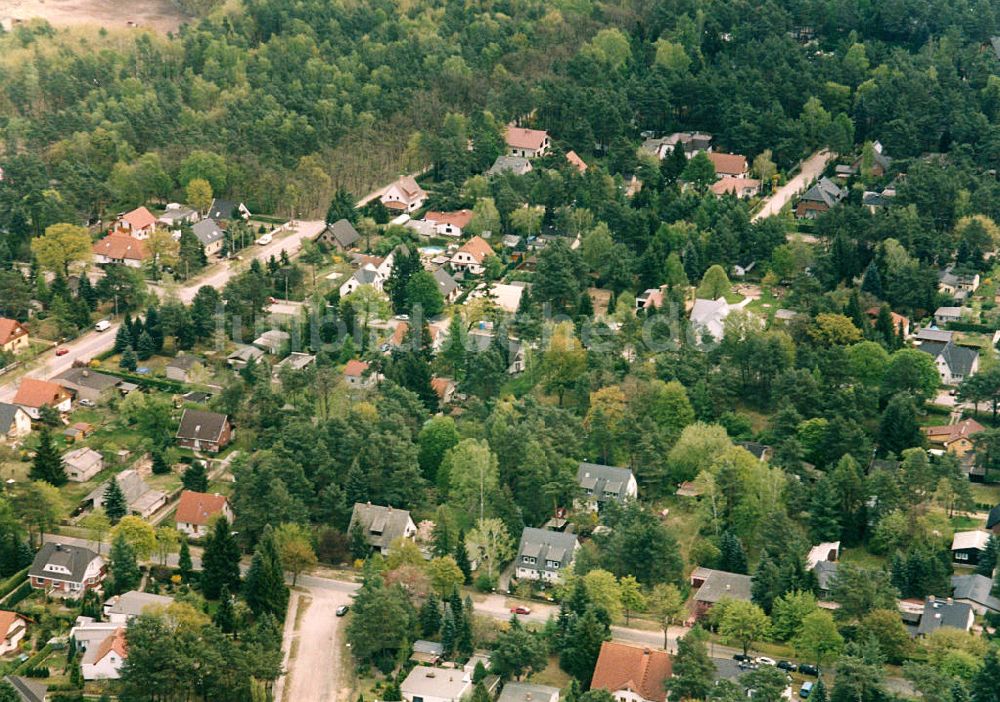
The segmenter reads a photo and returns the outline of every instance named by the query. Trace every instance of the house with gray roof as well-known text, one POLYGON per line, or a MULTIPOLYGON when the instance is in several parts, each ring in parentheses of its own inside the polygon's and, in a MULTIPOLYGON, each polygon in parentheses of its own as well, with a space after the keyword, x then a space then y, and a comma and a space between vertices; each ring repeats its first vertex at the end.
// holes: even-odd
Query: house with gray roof
POLYGON ((438 284, 438 288, 447 303, 451 303, 457 298, 461 291, 460 287, 453 277, 442 267, 438 267, 432 274, 438 284))
MULTIPOLYGON (((122 491, 125 498, 129 513, 146 519, 167 503, 167 496, 164 492, 150 488, 135 469, 129 469, 119 473, 114 477, 122 491)), ((103 483, 92 491, 82 502, 95 510, 103 508, 106 491, 111 480, 103 483)))
POLYGON ((954 332, 940 329, 931 325, 917 330, 913 336, 913 340, 918 344, 929 341, 934 342, 948 342, 952 340, 954 332))
POLYGON ((620 503, 637 498, 638 488, 636 479, 631 470, 627 468, 584 462, 578 464, 577 482, 584 495, 583 501, 591 511, 596 511, 601 505, 610 500, 620 503))
POLYGON ((239 347, 227 357, 227 363, 233 368, 239 370, 244 368, 251 363, 259 361, 265 354, 264 350, 252 345, 245 345, 239 347))
POLYGON ((251 216, 251 212, 243 202, 219 198, 214 198, 210 206, 208 212, 208 216, 217 220, 228 220, 241 219, 248 220, 251 216))
POLYGON ((56 541, 45 542, 36 555, 29 570, 28 576, 33 588, 46 590, 57 595, 79 597, 86 590, 98 587, 105 576, 105 562, 96 552, 83 547, 63 544, 56 541))
POLYGON ((192 232, 204 248, 206 256, 218 255, 222 250, 225 239, 225 230, 218 222, 211 218, 207 218, 198 222, 192 226, 192 232))
POLYGON ((528 159, 520 156, 499 155, 486 174, 488 176, 495 176, 507 173, 511 173, 518 176, 527 174, 534 169, 528 159))
POLYGON ((165 367, 166 378, 181 382, 189 382, 191 371, 197 366, 204 367, 206 360, 196 355, 188 354, 181 354, 170 360, 165 367))
POLYGON ((36 680, 21 676, 8 675, 3 679, 13 687, 21 702, 47 702, 48 698, 48 686, 36 680))
POLYGON ((360 239, 360 235, 351 223, 346 219, 343 218, 332 224, 328 224, 325 229, 316 236, 315 242, 339 251, 346 251, 355 248, 355 246, 360 239))
POLYGON ((15 404, 0 402, 0 443, 16 443, 31 432, 31 418, 23 408, 15 404))
POLYGON ((526 526, 521 535, 515 566, 515 574, 517 578, 555 582, 560 580, 563 573, 571 569, 579 543, 575 534, 550 531, 526 526))
POLYGON ((399 538, 412 539, 415 535, 417 530, 408 510, 396 509, 389 506, 374 505, 370 503, 356 503, 353 508, 348 533, 353 534, 355 529, 360 529, 370 547, 380 551, 383 555, 387 553, 392 542, 399 538))
POLYGON ((410 672, 400 686, 401 695, 406 702, 459 702, 471 694, 473 686, 470 675, 459 669, 449 668, 438 668, 426 666, 416 666, 410 672))
POLYGON ((168 228, 177 229, 183 224, 196 222, 198 219, 198 213, 191 208, 177 203, 171 203, 166 206, 164 213, 157 218, 157 222, 164 225, 168 228))
POLYGON ((98 372, 90 368, 82 367, 73 367, 54 377, 53 381, 72 393, 76 401, 86 400, 96 403, 104 402, 111 399, 122 382, 120 378, 98 372))
POLYGON ((974 621, 974 613, 972 608, 969 604, 956 602, 951 598, 943 600, 932 595, 926 598, 923 611, 918 625, 913 633, 918 637, 928 635, 941 628, 953 628, 969 632, 974 621))
POLYGON ((839 562, 825 560, 817 563, 813 569, 817 579, 818 587, 818 594, 821 599, 827 599, 831 594, 839 566, 839 562))
POLYGON ((751 594, 752 576, 711 569, 699 568, 699 573, 700 586, 693 597, 696 618, 703 617, 715 604, 724 599, 730 599, 751 602, 751 594))
POLYGON ((822 177, 819 181, 803 194, 797 203, 795 213, 797 218, 813 219, 833 208, 847 196, 847 190, 840 187, 828 178, 822 177))
POLYGON ((977 290, 981 282, 981 276, 976 272, 968 272, 956 271, 955 266, 949 265, 938 273, 938 291, 951 296, 958 301, 962 301, 977 290))
POLYGON ((958 385, 965 379, 972 376, 978 371, 979 361, 979 350, 966 346, 961 346, 950 340, 945 342, 926 341, 917 346, 918 350, 928 354, 934 359, 942 384, 949 385, 958 385))
POLYGON ((156 607, 166 607, 175 601, 172 597, 133 590, 122 594, 113 596, 104 603, 103 612, 109 622, 119 624, 125 624, 142 614, 149 608, 156 607))
POLYGON ((551 686, 510 681, 505 684, 496 702, 559 702, 561 689, 551 686))
POLYGON ((1000 613, 1000 599, 992 595, 993 580, 986 576, 978 574, 970 574, 968 575, 954 575, 951 579, 953 590, 953 598, 955 602, 968 604, 977 615, 984 615, 988 612, 1000 613))

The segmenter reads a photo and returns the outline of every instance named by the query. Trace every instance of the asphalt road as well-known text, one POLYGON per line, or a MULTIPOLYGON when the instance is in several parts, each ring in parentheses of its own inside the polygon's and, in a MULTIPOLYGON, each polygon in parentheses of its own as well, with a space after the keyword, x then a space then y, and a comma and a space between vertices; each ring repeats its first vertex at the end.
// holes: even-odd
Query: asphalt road
MULTIPOLYGON (((190 303, 199 288, 207 284, 221 290, 232 276, 237 274, 253 258, 265 261, 273 255, 277 257, 283 249, 291 256, 298 255, 304 239, 311 238, 320 232, 326 224, 322 221, 299 221, 294 226, 284 225, 281 232, 276 230, 274 240, 267 246, 254 245, 241 252, 243 261, 221 261, 209 267, 202 274, 176 290, 178 296, 184 303, 190 303)), ((91 331, 70 342, 53 347, 39 358, 25 375, 36 378, 49 379, 72 367, 75 361, 85 362, 112 347, 120 322, 113 322, 111 328, 103 332, 91 331), (55 355, 55 348, 65 348, 69 352, 61 356, 55 355)), ((0 386, 0 402, 9 402, 15 397, 18 379, 10 378, 0 386)), ((149 286, 162 296, 164 290, 157 286, 149 286)))

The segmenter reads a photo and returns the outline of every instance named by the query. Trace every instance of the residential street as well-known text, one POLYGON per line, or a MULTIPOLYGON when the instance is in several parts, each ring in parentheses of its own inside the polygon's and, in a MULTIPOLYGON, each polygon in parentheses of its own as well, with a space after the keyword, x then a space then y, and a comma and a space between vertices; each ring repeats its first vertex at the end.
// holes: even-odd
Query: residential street
POLYGON ((828 150, 822 150, 815 153, 803 162, 798 174, 767 198, 758 212, 753 216, 751 221, 755 221, 772 216, 781 212, 782 208, 787 204, 797 195, 807 189, 812 182, 822 173, 826 166, 836 155, 828 150))
MULTIPOLYGON (((0 387, 0 402, 10 402, 16 393, 17 383, 22 375, 48 379, 72 367, 75 361, 87 361, 112 347, 120 322, 114 322, 110 328, 103 332, 91 331, 72 341, 57 347, 68 349, 68 354, 56 357, 53 349, 46 352, 26 373, 8 376, 0 387)), ((278 256, 283 249, 291 256, 297 255, 304 239, 312 238, 322 230, 326 223, 321 220, 299 221, 295 226, 279 233, 276 229, 274 242, 266 246, 253 245, 242 252, 245 262, 250 257, 265 261, 272 255, 278 256)), ((191 280, 184 286, 177 289, 178 296, 184 303, 190 303, 199 288, 207 284, 221 290, 229 279, 239 272, 246 263, 235 261, 221 261, 206 269, 201 275, 191 280)), ((151 286, 151 288, 162 294, 162 288, 151 286)))

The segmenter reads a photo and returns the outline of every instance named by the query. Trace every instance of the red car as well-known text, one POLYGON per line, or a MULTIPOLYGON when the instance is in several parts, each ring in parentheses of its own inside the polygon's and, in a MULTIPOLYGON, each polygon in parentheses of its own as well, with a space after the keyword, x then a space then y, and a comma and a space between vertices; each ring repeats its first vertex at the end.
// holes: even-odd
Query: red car
POLYGON ((511 607, 510 612, 519 615, 527 615, 531 613, 531 609, 529 607, 521 606, 511 607))
POLYGON ((55 355, 57 356, 61 356, 65 355, 69 353, 69 349, 65 348, 60 348, 55 351, 55 355))

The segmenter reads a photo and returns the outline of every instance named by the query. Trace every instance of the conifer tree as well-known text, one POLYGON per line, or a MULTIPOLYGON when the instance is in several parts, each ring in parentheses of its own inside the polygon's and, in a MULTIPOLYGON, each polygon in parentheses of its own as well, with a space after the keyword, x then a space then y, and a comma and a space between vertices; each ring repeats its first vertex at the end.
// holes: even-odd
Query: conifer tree
POLYGON ((225 633, 230 634, 235 633, 235 614, 233 604, 233 600, 228 585, 224 585, 220 591, 220 604, 213 618, 214 624, 225 633))
POLYGON ((141 581, 141 572, 137 563, 135 553, 125 538, 124 534, 118 534, 113 542, 110 554, 110 569, 115 593, 120 593, 135 589, 141 581))
POLYGON ((815 541, 820 542, 837 540, 841 534, 840 511, 839 504, 836 493, 833 489, 829 479, 825 479, 818 482, 813 489, 810 505, 809 524, 811 533, 815 541))
POLYGON ((136 356, 138 360, 147 360, 152 357, 156 350, 154 342, 148 331, 144 330, 140 335, 137 343, 136 352, 136 356))
POLYGON ((134 372, 138 365, 138 359, 136 353, 131 346, 127 346, 121 356, 119 363, 119 367, 130 372, 134 372))
POLYGON ((256 547, 244 587, 244 596, 253 613, 259 616, 264 613, 269 613, 279 620, 284 618, 288 602, 289 592, 284 580, 284 574, 271 526, 267 524, 256 547))
POLYGON ((206 468, 199 460, 187 467, 182 477, 182 484, 185 489, 197 492, 207 492, 208 486, 208 481, 206 468))
POLYGON ((190 582, 193 571, 193 566, 191 558, 190 549, 186 538, 182 538, 180 546, 178 561, 178 566, 179 574, 183 582, 190 582))
POLYGON ((207 599, 217 599, 221 593, 222 587, 227 586, 232 591, 238 588, 240 583, 239 563, 240 559, 240 549, 231 532, 229 522, 224 519, 218 519, 210 536, 208 537, 202 560, 203 568, 201 579, 203 593, 207 599))
POLYGON ((170 473, 170 467, 165 458, 162 451, 156 450, 151 452, 152 468, 152 474, 161 475, 170 473))
POLYGON ((129 317, 126 317, 126 321, 121 324, 116 334, 114 348, 114 352, 121 354, 132 345, 130 326, 127 321, 129 317))
POLYGON ((465 530, 460 528, 454 554, 455 561, 465 577, 465 585, 471 584, 472 575, 472 571, 465 543, 465 530))
POLYGON ((436 595, 432 592, 425 601, 421 607, 419 617, 422 635, 426 638, 432 638, 436 636, 440 630, 442 622, 441 605, 436 595))
POLYGON ((127 505, 124 494, 120 486, 116 477, 110 480, 108 485, 104 492, 103 505, 104 510, 109 520, 113 524, 117 524, 120 519, 126 515, 127 511, 127 505))
POLYGON ((53 444, 51 432, 48 426, 43 425, 39 435, 39 444, 34 457, 30 474, 30 479, 44 481, 58 487, 63 485, 68 481, 59 452, 53 444))
POLYGON ((148 308, 145 323, 145 330, 148 334, 153 344, 154 353, 158 353, 163 350, 164 338, 161 321, 157 309, 153 307, 148 308))
POLYGON ((728 572, 743 574, 747 574, 747 557, 742 545, 737 537, 729 531, 725 531, 722 535, 719 546, 720 548, 719 569, 728 572))

